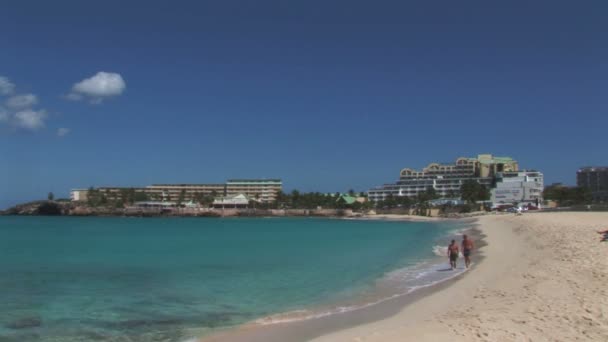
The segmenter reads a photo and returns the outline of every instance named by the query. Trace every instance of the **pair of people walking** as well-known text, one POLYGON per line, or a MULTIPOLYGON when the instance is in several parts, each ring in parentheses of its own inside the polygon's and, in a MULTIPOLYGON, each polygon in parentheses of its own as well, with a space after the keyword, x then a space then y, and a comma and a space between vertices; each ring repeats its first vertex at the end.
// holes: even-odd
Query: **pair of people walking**
MULTIPOLYGON (((463 239, 461 244, 463 255, 465 259, 465 265, 467 269, 470 265, 470 256, 475 244, 473 242, 466 234, 463 235, 463 239)), ((457 265, 457 260, 459 256, 460 250, 458 244, 453 239, 448 247, 448 254, 450 265, 452 270, 456 269, 457 265)))

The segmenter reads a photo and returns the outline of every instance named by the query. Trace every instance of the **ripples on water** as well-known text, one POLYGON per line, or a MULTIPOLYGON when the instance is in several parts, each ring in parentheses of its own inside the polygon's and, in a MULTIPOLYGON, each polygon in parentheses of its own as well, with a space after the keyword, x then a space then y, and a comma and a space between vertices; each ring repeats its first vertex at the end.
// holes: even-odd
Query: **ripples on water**
POLYGON ((91 218, 0 217, 0 341, 182 341, 218 329, 262 319, 302 318, 343 311, 435 281, 437 272, 428 272, 433 266, 433 246, 442 241, 453 226, 424 223, 413 223, 308 219, 150 219, 91 218))

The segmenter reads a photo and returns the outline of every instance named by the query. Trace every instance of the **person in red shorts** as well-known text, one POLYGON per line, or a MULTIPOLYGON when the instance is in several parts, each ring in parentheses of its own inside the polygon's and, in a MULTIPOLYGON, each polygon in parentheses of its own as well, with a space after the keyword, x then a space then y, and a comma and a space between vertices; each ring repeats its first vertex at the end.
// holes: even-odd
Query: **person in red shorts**
POLYGON ((474 244, 472 240, 465 234, 464 236, 463 234, 462 247, 463 255, 465 259, 465 265, 467 269, 470 265, 470 256, 472 251, 474 247, 474 244))

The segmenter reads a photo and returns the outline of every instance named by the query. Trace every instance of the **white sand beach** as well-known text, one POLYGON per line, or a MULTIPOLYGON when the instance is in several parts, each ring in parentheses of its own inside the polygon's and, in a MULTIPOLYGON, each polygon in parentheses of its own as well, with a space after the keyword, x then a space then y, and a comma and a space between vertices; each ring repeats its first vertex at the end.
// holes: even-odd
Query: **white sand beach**
POLYGON ((608 242, 600 242, 600 235, 595 231, 608 229, 608 213, 541 213, 520 215, 489 215, 478 218, 478 228, 485 237, 487 244, 479 249, 473 257, 473 261, 483 259, 463 275, 435 286, 421 290, 410 299, 398 299, 379 304, 366 309, 321 319, 289 324, 281 324, 262 327, 244 327, 228 333, 204 339, 202 341, 305 341, 326 342, 381 341, 385 342, 410 341, 608 341, 608 242))
POLYGON ((608 242, 600 242, 596 230, 608 229, 608 213, 528 213, 521 216, 499 215, 479 218, 480 230, 486 235, 487 244, 480 251, 486 258, 469 272, 449 286, 433 293, 405 307, 397 314, 389 318, 339 331, 316 338, 314 342, 363 341, 552 341, 608 341, 608 242))

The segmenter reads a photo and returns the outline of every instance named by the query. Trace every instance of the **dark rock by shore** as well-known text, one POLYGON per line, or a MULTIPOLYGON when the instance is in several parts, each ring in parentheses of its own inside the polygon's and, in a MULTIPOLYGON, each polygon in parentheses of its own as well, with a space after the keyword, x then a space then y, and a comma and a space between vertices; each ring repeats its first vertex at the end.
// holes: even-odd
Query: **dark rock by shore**
POLYGON ((0 214, 5 215, 35 215, 54 216, 65 215, 69 212, 71 203, 67 202, 43 201, 35 201, 17 205, 8 209, 4 211, 0 212, 0 214))

